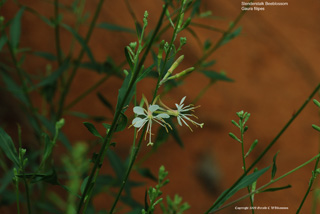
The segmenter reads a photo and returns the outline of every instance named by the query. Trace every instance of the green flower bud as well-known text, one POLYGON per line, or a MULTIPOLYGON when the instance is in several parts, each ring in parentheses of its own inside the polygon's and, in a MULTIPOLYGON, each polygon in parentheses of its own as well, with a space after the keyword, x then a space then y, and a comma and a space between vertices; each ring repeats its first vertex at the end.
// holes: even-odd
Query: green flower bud
POLYGON ((61 118, 56 124, 56 129, 61 129, 65 123, 65 122, 64 118, 61 118))
POLYGON ((186 44, 187 40, 187 38, 185 37, 180 37, 180 45, 182 46, 186 44))
POLYGON ((129 46, 132 50, 136 50, 135 49, 137 45, 137 42, 131 42, 129 45, 129 46))
POLYGON ((195 68, 193 67, 189 67, 191 68, 186 69, 183 71, 175 75, 168 78, 168 80, 173 79, 179 78, 188 74, 192 72, 192 70, 193 72, 195 68))
POLYGON ((144 17, 143 21, 145 26, 148 24, 147 17, 148 19, 148 12, 146 11, 145 10, 144 17))

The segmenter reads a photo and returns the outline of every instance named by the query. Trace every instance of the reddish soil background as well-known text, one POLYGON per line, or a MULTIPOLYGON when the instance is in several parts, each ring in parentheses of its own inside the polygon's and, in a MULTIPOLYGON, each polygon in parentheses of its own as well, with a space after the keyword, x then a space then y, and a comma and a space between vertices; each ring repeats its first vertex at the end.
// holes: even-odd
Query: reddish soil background
MULTIPOLYGON (((266 6, 264 11, 248 11, 241 20, 242 32, 240 36, 214 53, 211 58, 217 60, 214 70, 224 70, 235 82, 231 83, 219 82, 210 88, 199 101, 200 108, 195 111, 200 121, 206 123, 203 129, 196 129, 191 133, 185 126, 178 129, 186 146, 182 149, 171 139, 143 164, 156 173, 160 166, 164 165, 169 172, 170 183, 163 189, 164 195, 168 194, 172 197, 177 193, 192 206, 188 213, 203 213, 210 207, 221 192, 231 186, 241 174, 241 146, 228 136, 228 132, 239 133, 231 123, 232 119, 237 120, 235 113, 241 110, 251 112, 251 117, 248 123, 249 129, 245 136, 246 151, 255 138, 259 140, 258 146, 247 159, 248 164, 252 162, 272 140, 307 98, 319 81, 320 26, 320 2, 309 0, 302 1, 288 0, 289 6, 266 6)), ((277 161, 278 177, 316 155, 319 148, 319 134, 311 128, 311 124, 319 124, 318 109, 310 103, 257 166, 261 169, 271 165, 274 154, 279 151, 277 161)), ((293 188, 273 193, 263 193, 255 196, 255 206, 271 206, 288 207, 288 210, 266 211, 256 211, 256 213, 295 213, 308 185, 314 165, 310 164, 282 180, 273 187, 291 184, 293 188)), ((118 63, 124 59, 123 47, 136 39, 124 33, 105 31, 97 28, 89 44, 97 60, 102 61, 110 54, 118 63)), ((39 22, 38 18, 25 13, 22 28, 23 32, 22 46, 55 53, 53 42, 53 29, 39 22)), ((212 10, 213 14, 225 19, 208 20, 207 24, 225 28, 241 12, 241 1, 203 0, 201 11, 212 10)), ((197 95, 208 81, 203 75, 194 72, 184 85, 175 90, 164 98, 167 103, 172 104, 179 101, 183 96, 187 96, 187 102, 191 102, 197 95)), ((107 1, 98 20, 133 28, 133 23, 123 1, 107 1)), ((64 131, 73 143, 80 140, 90 142, 94 140, 82 124, 83 120, 67 116, 64 131)), ((102 77, 98 74, 80 70, 77 75, 66 103, 71 101, 102 77)), ((149 29, 155 25, 160 12, 161 1, 131 0, 133 9, 139 18, 146 9, 149 13, 149 29)), ((112 116, 93 94, 76 105, 73 110, 96 115, 112 116)), ((188 42, 183 51, 185 58, 183 67, 191 66, 200 56, 201 50, 190 34, 185 32, 188 42)), ((128 134, 114 136, 117 143, 116 151, 124 158, 129 152, 133 130, 127 130, 128 134)), ((119 79, 113 78, 97 89, 115 104, 116 100, 115 91, 122 83, 119 79)), ((11 99, 3 95, 1 103, 3 117, 18 119, 24 115, 19 110, 8 112, 11 99)), ((51 16, 53 9, 47 2, 30 0, 24 2, 45 15, 51 16)), ((216 42, 221 35, 207 30, 194 28, 202 41, 209 38, 216 42)), ((16 13, 17 7, 9 1, 1 10, 1 14, 8 20, 16 13)), ((31 57, 26 60, 27 69, 43 70, 46 63, 31 57)), ((154 81, 149 79, 140 85, 137 94, 140 98, 142 93, 150 96, 154 81)), ((251 213, 247 211, 236 211, 234 206, 249 206, 249 201, 245 200, 219 213, 251 213)), ((101 194, 94 202, 97 207, 104 208, 110 199, 101 194)), ((305 203, 302 213, 311 213, 313 190, 305 203)), ((145 188, 139 188, 134 192, 142 203, 145 188)), ((258 181, 258 187, 270 179, 270 171, 258 181)), ((70 43, 67 31, 62 31, 64 46, 70 43)), ((98 1, 91 1, 87 5, 87 11, 93 11, 98 1)), ((142 157, 151 149, 144 144, 138 158, 142 157)), ((64 20, 72 22, 72 18, 65 15, 64 20)), ((141 179, 134 172, 132 179, 141 179)), ((110 169, 106 166, 103 171, 108 173, 110 169)), ((34 102, 38 103, 38 97, 34 96, 34 102)), ((59 151, 55 156, 59 160, 59 151)), ((155 184, 149 181, 148 186, 155 184)), ((238 195, 246 194, 245 190, 238 195)), ((314 184, 318 186, 318 179, 314 184)))

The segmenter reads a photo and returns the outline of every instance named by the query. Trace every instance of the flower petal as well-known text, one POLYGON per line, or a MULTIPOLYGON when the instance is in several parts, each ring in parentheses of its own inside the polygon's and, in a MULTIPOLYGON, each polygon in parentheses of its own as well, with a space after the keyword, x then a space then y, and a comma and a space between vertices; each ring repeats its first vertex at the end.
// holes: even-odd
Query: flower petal
POLYGON ((159 109, 160 108, 159 105, 150 105, 149 107, 149 111, 153 112, 159 109))
POLYGON ((145 124, 146 120, 147 119, 142 119, 138 117, 134 118, 134 120, 132 121, 132 125, 137 128, 139 128, 143 126, 145 124))
POLYGON ((162 114, 158 114, 158 115, 154 117, 157 118, 170 118, 170 116, 169 115, 165 113, 160 113, 162 114))
POLYGON ((133 108, 133 112, 138 115, 146 115, 144 111, 145 111, 142 107, 138 106, 137 106, 133 108))
POLYGON ((180 104, 181 105, 182 105, 186 98, 186 96, 185 96, 181 99, 180 104))

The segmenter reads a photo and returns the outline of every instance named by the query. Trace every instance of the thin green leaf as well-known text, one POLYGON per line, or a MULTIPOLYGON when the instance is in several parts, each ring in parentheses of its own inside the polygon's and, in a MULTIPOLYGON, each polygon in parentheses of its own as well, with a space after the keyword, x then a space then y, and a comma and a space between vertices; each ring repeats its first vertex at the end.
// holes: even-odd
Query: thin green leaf
POLYGON ((232 123, 233 124, 240 129, 240 125, 236 122, 233 120, 231 121, 232 123))
POLYGON ((134 35, 135 31, 135 30, 118 25, 108 23, 104 22, 97 25, 98 29, 99 28, 105 29, 111 31, 117 31, 124 32, 133 33, 134 35))
POLYGON ((319 132, 320 132, 320 127, 314 124, 312 124, 312 128, 319 132))
POLYGON ((158 181, 157 177, 153 175, 153 174, 149 168, 141 168, 137 169, 137 172, 141 175, 146 178, 148 178, 156 182, 158 181))
POLYGON ((171 125, 172 129, 169 130, 170 135, 171 134, 175 141, 181 148, 184 148, 184 144, 181 138, 175 125, 174 124, 171 119, 168 119, 167 122, 171 125))
POLYGON ((0 53, 3 47, 7 42, 7 38, 5 34, 3 34, 0 38, 0 53))
POLYGON ((237 29, 230 33, 225 36, 223 40, 220 44, 220 46, 227 44, 229 42, 236 37, 241 33, 242 27, 238 27, 237 29))
POLYGON ((8 91, 9 91, 19 100, 26 105, 28 105, 28 101, 21 87, 19 87, 11 77, 4 72, 0 72, 0 73, 8 91))
POLYGON ((93 116, 86 114, 82 112, 78 112, 72 111, 67 113, 70 115, 84 119, 87 119, 92 120, 96 122, 100 122, 105 121, 109 118, 107 118, 103 116, 93 116))
POLYGON ((11 44, 14 49, 17 49, 19 44, 21 32, 21 18, 23 13, 25 9, 23 6, 17 13, 13 19, 11 23, 10 30, 10 40, 11 44))
POLYGON ((110 164, 116 174, 117 178, 120 180, 122 180, 124 177, 126 170, 125 166, 124 166, 123 162, 117 154, 111 150, 107 150, 107 156, 110 162, 110 164))
POLYGON ((155 64, 152 65, 143 71, 139 76, 137 80, 137 82, 141 81, 143 79, 147 76, 148 76, 148 75, 152 70, 155 66, 155 64))
POLYGON ((80 191, 82 195, 87 184, 89 177, 88 175, 86 178, 85 177, 81 185, 80 190, 80 191))
MULTIPOLYGON (((55 127, 55 122, 53 121, 51 121, 41 115, 37 115, 39 120, 40 120, 41 124, 45 126, 45 127, 52 135, 52 136, 54 135, 56 130, 55 127)), ((72 148, 72 147, 67 137, 60 131, 58 136, 58 140, 60 140, 65 147, 70 151, 72 148)))
POLYGON ((247 153, 246 153, 244 158, 246 158, 252 151, 256 146, 258 142, 257 138, 255 141, 254 139, 254 141, 250 147, 247 153))
POLYGON ((291 188, 291 185, 287 185, 287 186, 273 188, 269 188, 265 190, 260 191, 261 193, 264 192, 272 192, 281 190, 291 188))
POLYGON ((116 109, 116 111, 120 110, 119 107, 122 102, 124 102, 124 103, 123 107, 124 106, 130 105, 129 104, 132 98, 135 93, 136 89, 135 85, 134 85, 127 98, 125 101, 123 100, 128 87, 129 86, 132 74, 132 72, 130 72, 126 77, 123 82, 121 88, 119 90, 118 99, 116 109))
POLYGON ((76 39, 85 51, 90 59, 91 61, 91 62, 95 63, 95 60, 91 51, 85 40, 72 28, 69 26, 65 24, 61 24, 61 26, 68 30, 76 39))
POLYGON ((157 148, 168 140, 169 136, 169 134, 163 126, 160 126, 156 136, 154 145, 152 146, 152 150, 157 150, 157 148))
POLYGON ((12 183, 12 179, 14 175, 13 170, 14 169, 11 169, 4 173, 4 172, 2 173, 3 177, 1 177, 0 193, 0 195, 4 195, 7 189, 8 185, 12 183))
MULTIPOLYGON (((266 168, 259 170, 251 174, 244 177, 231 191, 220 200, 220 202, 215 205, 209 212, 212 212, 219 208, 220 206, 238 191, 250 185, 254 182, 271 167, 266 167, 266 168)), ((220 198, 219 196, 217 200, 221 199, 220 198)), ((223 194, 222 192, 221 197, 223 194)))
MULTIPOLYGON (((320 109, 320 102, 318 100, 314 99, 313 100, 314 104, 318 106, 316 107, 319 107, 320 109)), ((0 49, 1 51, 1 47, 0 49)))
POLYGON ((128 63, 131 69, 132 71, 133 69, 133 61, 132 57, 129 52, 126 46, 124 50, 125 54, 126 60, 128 63))
POLYGON ((209 67, 215 64, 216 62, 216 60, 212 60, 208 62, 204 62, 200 65, 203 67, 209 67))
POLYGON ((32 53, 34 54, 32 55, 35 55, 41 57, 50 61, 56 61, 57 59, 57 57, 51 53, 47 52, 43 52, 37 51, 32 53))
POLYGON ((37 88, 46 86, 53 85, 63 73, 63 72, 67 70, 69 66, 69 60, 66 60, 57 70, 53 72, 48 76, 32 88, 32 90, 36 89, 37 88))
POLYGON ((241 143, 241 140, 232 133, 230 131, 229 136, 240 143, 241 143))
POLYGON ((247 122, 250 116, 250 115, 251 114, 246 112, 244 116, 243 126, 246 122, 247 122))
POLYGON ((103 138, 100 134, 96 129, 94 125, 91 123, 87 122, 83 122, 83 123, 86 127, 90 133, 91 133, 95 136, 101 138, 99 139, 103 139, 103 138))
POLYGON ((104 106, 105 106, 112 112, 114 112, 114 109, 111 103, 99 92, 98 91, 97 95, 102 104, 104 104, 104 106))
POLYGON ((59 183, 57 175, 53 167, 52 169, 49 173, 45 173, 29 174, 19 174, 18 177, 23 178, 25 176, 27 178, 32 178, 31 184, 32 183, 36 183, 42 181, 49 183, 53 185, 57 185, 61 184, 59 183))
POLYGON ((200 12, 200 10, 201 0, 195 0, 192 7, 191 16, 192 17, 199 14, 200 12))
POLYGON ((230 78, 228 78, 225 74, 219 73, 215 71, 207 70, 202 71, 200 72, 202 73, 206 76, 213 81, 221 80, 222 81, 233 82, 234 80, 230 78))
POLYGON ((271 177, 271 179, 272 181, 275 176, 277 170, 276 161, 277 156, 279 152, 279 151, 274 155, 273 159, 273 163, 271 177))
POLYGON ((6 156, 15 164, 15 167, 19 168, 20 165, 19 160, 18 154, 15 147, 13 142, 10 136, 1 128, 0 129, 0 147, 3 151, 6 156))
POLYGON ((128 119, 125 114, 124 115, 121 111, 121 114, 118 120, 116 125, 115 132, 123 131, 126 127, 128 120, 128 119))
POLYGON ((139 39, 141 36, 142 31, 142 27, 140 23, 136 21, 135 24, 136 32, 139 39))

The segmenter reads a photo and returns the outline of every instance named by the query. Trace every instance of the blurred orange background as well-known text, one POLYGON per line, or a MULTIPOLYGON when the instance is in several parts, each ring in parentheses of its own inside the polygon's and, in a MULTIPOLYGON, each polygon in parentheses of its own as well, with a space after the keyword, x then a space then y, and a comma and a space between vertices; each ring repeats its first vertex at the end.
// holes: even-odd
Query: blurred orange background
MULTIPOLYGON (((247 159, 248 164, 255 160, 302 104, 319 82, 320 26, 320 2, 309 0, 302 1, 287 0, 289 6, 266 6, 264 11, 248 11, 239 23, 242 28, 241 35, 214 53, 210 58, 218 61, 212 68, 217 71, 224 70, 230 78, 235 79, 234 83, 220 82, 213 85, 197 103, 202 106, 195 111, 199 121, 205 123, 204 129, 196 128, 191 133, 187 127, 180 127, 179 131, 186 147, 182 149, 171 139, 143 164, 156 174, 160 166, 164 165, 169 173, 170 184, 163 188, 164 196, 178 194, 192 206, 186 213, 204 213, 224 190, 231 186, 242 173, 241 145, 230 138, 227 133, 232 132, 238 135, 238 130, 230 123, 232 119, 237 121, 236 112, 243 110, 251 113, 245 138, 245 147, 247 151, 254 139, 259 139, 258 145, 247 159)), ((311 124, 320 124, 318 110, 315 105, 309 104, 259 164, 259 170, 271 165, 274 154, 278 151, 277 163, 278 169, 276 177, 289 171, 317 154, 319 149, 319 134, 311 128, 311 124)), ((275 206, 288 207, 288 210, 268 212, 264 211, 256 211, 256 213, 295 213, 305 193, 314 165, 310 164, 282 180, 273 187, 291 184, 292 188, 283 191, 259 194, 255 196, 255 206, 275 206)), ((89 44, 97 61, 103 61, 110 55, 118 64, 124 60, 124 47, 137 38, 121 32, 111 32, 100 29, 96 29, 89 44)), ((55 53, 53 29, 41 22, 37 17, 25 12, 22 23, 22 46, 48 52, 55 53)), ((221 19, 201 21, 209 25, 226 29, 241 11, 241 1, 202 0, 201 12, 209 10, 221 19)), ((192 101, 209 81, 201 74, 193 72, 183 85, 161 99, 170 105, 178 103, 183 96, 187 96, 187 103, 192 101)), ((97 22, 109 22, 134 29, 134 23, 125 5, 125 1, 106 1, 97 22)), ((161 11, 162 1, 135 0, 130 2, 137 17, 141 21, 145 10, 149 11, 149 24, 147 32, 155 26, 161 11)), ((96 139, 82 125, 83 119, 66 116, 66 124, 63 130, 73 144, 78 141, 92 142, 96 139)), ((102 75, 79 69, 67 100, 68 104, 102 77, 102 75)), ((94 92, 71 109, 95 115, 113 116, 98 100, 94 92)), ((16 121, 22 121, 23 113, 15 106, 14 101, 3 92, 1 99, 1 121, 10 120, 14 129, 16 121)), ((190 67, 200 58, 201 50, 193 37, 185 31, 182 35, 187 37, 187 43, 181 52, 186 57, 178 69, 190 67)), ((117 143, 115 150, 123 159, 128 155, 134 130, 130 129, 123 134, 117 134, 114 139, 117 143)), ((102 93, 115 106, 118 89, 121 85, 121 80, 113 77, 95 91, 102 93)), ((53 6, 45 1, 28 0, 23 2, 48 17, 53 15, 53 6)), ((25 68, 33 72, 44 70, 46 62, 30 56, 26 61, 25 68)), ((198 34, 201 42, 210 39, 214 42, 220 38, 221 34, 196 27, 192 27, 198 34)), ((144 81, 138 86, 137 97, 141 98, 142 93, 150 97, 155 83, 152 78, 144 81)), ((8 1, 1 9, 1 14, 7 20, 11 19, 19 8, 13 3, 8 1)), ((251 213, 248 211, 237 211, 234 206, 249 206, 249 200, 244 200, 220 213, 251 213)), ((111 199, 101 194, 94 202, 97 207, 104 209, 111 199)), ((62 45, 67 51, 72 36, 62 29, 62 45)), ((313 192, 311 192, 301 213, 311 213, 313 192)), ((143 204, 145 188, 137 188, 134 193, 139 201, 143 204)), ((88 1, 85 8, 92 15, 98 1, 88 1)), ((269 181, 271 172, 267 172, 258 182, 259 186, 269 181)), ((144 156, 151 148, 144 144, 139 154, 138 159, 144 156)), ((66 23, 72 23, 73 18, 66 15, 63 19, 66 23)), ((62 146, 58 146, 55 157, 59 162, 59 151, 62 146)), ((142 179, 139 175, 133 172, 132 179, 142 179)), ((39 97, 35 96, 32 100, 39 105, 39 97)), ((147 186, 156 185, 151 181, 146 180, 147 186)), ((109 167, 105 166, 102 173, 109 172, 109 167)), ((127 111, 132 115, 132 105, 127 111)), ((79 31, 84 35, 86 27, 79 31)), ((102 133, 102 125, 96 124, 102 133)), ((32 146, 32 136, 28 136, 30 142, 32 146)), ((244 189, 238 196, 246 194, 244 189)), ((165 35, 165 39, 169 39, 171 35, 165 35)))

